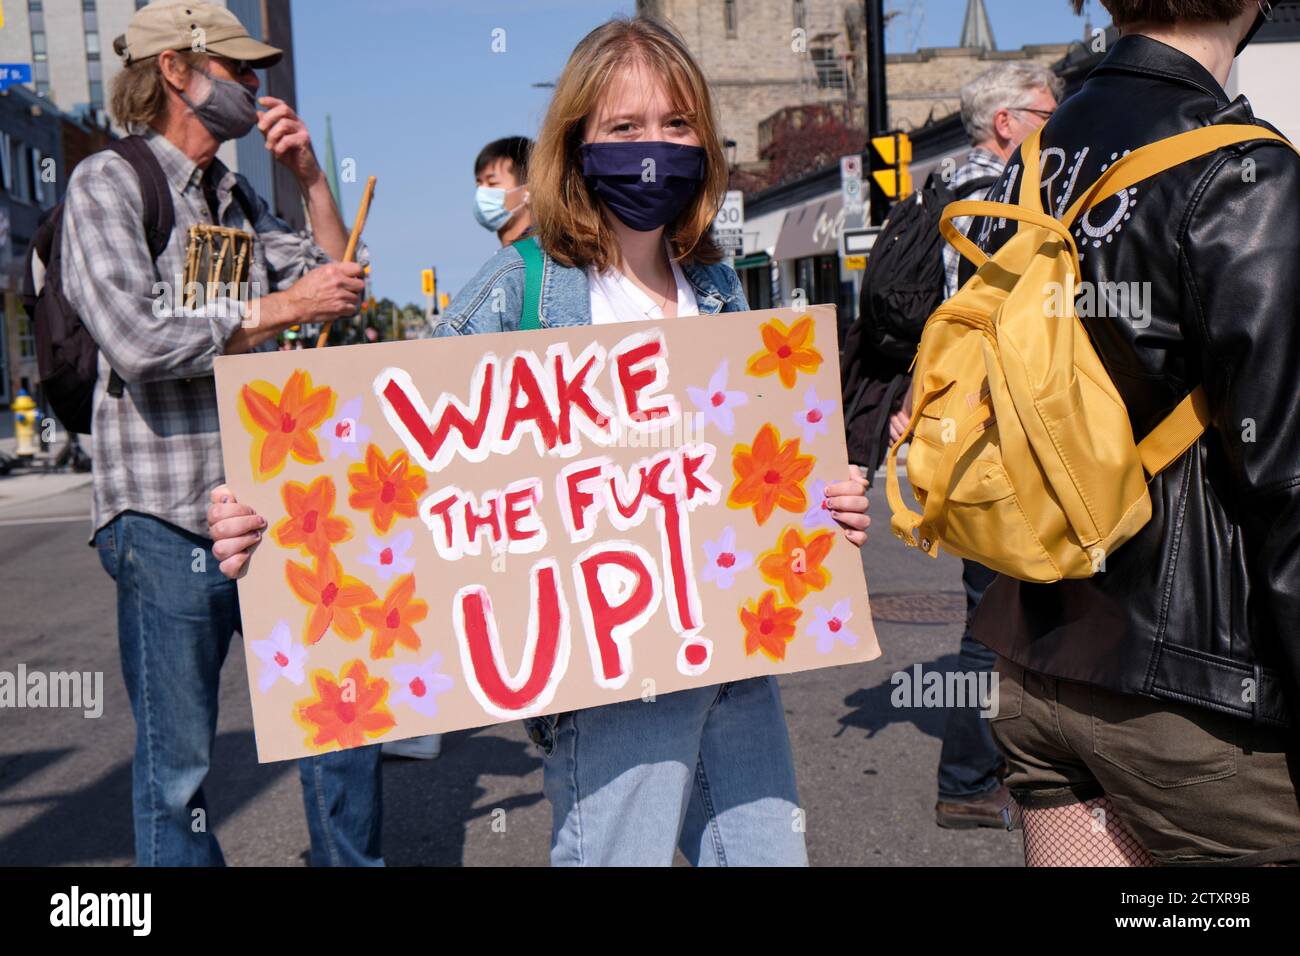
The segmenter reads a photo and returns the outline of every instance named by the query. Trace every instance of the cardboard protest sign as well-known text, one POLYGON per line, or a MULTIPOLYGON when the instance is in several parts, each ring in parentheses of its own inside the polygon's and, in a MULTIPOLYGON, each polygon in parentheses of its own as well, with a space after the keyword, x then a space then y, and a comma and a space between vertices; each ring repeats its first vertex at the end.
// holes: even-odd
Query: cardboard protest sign
POLYGON ((621 701, 749 677, 869 660, 879 656, 859 554, 822 507, 823 484, 847 477, 833 307, 822 307, 225 357, 215 363, 227 480, 238 496, 268 520, 267 531, 239 585, 259 760, 266 761, 621 701))

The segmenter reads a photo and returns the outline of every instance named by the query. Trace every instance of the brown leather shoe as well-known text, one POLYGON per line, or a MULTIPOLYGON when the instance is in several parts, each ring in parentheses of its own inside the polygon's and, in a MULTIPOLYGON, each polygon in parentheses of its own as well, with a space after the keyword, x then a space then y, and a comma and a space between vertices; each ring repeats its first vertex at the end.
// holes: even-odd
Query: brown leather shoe
POLYGON ((1015 830, 1021 827, 1020 809, 1005 786, 1000 785, 987 794, 971 800, 953 801, 939 800, 936 805, 936 821, 939 827, 955 829, 967 829, 983 827, 1006 830, 1015 830))

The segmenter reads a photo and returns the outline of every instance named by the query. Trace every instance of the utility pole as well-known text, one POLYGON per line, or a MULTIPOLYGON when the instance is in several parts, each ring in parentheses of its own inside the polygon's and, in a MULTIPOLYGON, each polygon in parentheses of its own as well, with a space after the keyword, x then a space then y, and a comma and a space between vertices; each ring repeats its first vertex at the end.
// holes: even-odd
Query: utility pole
MULTIPOLYGON (((866 12, 867 92, 867 126, 868 140, 889 131, 888 109, 887 102, 884 0, 865 0, 866 12)), ((872 184, 869 204, 870 224, 878 226, 884 221, 889 201, 872 177, 868 177, 872 184)), ((873 152, 867 144, 864 148, 864 157, 870 166, 873 152)))

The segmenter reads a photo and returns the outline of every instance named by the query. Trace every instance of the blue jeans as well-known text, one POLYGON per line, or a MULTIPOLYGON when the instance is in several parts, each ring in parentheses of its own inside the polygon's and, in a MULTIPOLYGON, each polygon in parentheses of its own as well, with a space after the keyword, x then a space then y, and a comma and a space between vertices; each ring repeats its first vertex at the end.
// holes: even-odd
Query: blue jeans
MULTIPOLYGON (((136 747, 132 769, 134 834, 138 866, 223 865, 225 861, 209 820, 202 785, 207 774, 217 721, 220 671, 234 633, 241 627, 235 582, 225 579, 211 550, 211 541, 150 516, 127 511, 96 532, 95 543, 102 565, 117 584, 118 634, 123 674, 136 724, 136 747)), ((300 761, 314 865, 380 864, 380 749, 377 745, 300 761)))
POLYGON ((553 809, 552 866, 670 866, 677 846, 692 865, 735 866, 807 865, 803 819, 798 803, 789 739, 777 684, 773 678, 759 678, 659 695, 654 701, 632 700, 527 721, 529 731, 544 753, 544 789, 553 809))
MULTIPOLYGON (((981 717, 978 705, 951 709, 943 741, 938 776, 938 794, 941 801, 971 800, 991 792, 999 786, 999 772, 1004 764, 1004 758, 994 742, 988 720, 981 717)), ((956 669, 963 673, 992 672, 997 655, 972 637, 970 627, 973 616, 984 591, 996 577, 996 573, 972 561, 963 560, 963 583, 967 600, 966 622, 956 669)))

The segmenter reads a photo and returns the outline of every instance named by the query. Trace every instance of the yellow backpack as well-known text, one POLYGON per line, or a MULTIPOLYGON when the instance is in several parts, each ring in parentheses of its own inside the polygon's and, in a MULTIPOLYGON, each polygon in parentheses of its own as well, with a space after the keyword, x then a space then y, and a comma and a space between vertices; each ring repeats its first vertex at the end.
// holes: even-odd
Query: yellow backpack
POLYGON ((975 275, 927 319, 916 358, 910 423, 887 457, 887 493, 895 536, 937 558, 938 547, 1023 581, 1050 583, 1066 578, 1087 578, 1104 568, 1105 558, 1147 524, 1152 511, 1146 483, 1186 451, 1209 423, 1205 394, 1198 386, 1147 437, 1135 441, 1126 409, 1075 311, 1074 294, 1082 279, 1071 225, 1089 208, 1158 173, 1228 145, 1259 139, 1286 140, 1263 127, 1225 124, 1197 129, 1136 149, 1109 167, 1059 220, 1043 213, 1040 196, 1039 131, 1023 144, 1019 204, 961 201, 945 207, 940 230, 959 252, 979 267, 975 275), (1018 221, 1017 233, 990 258, 950 223, 961 216, 990 216, 1018 221), (911 438, 906 470, 922 515, 908 509, 901 496, 897 471, 897 449, 911 438))

